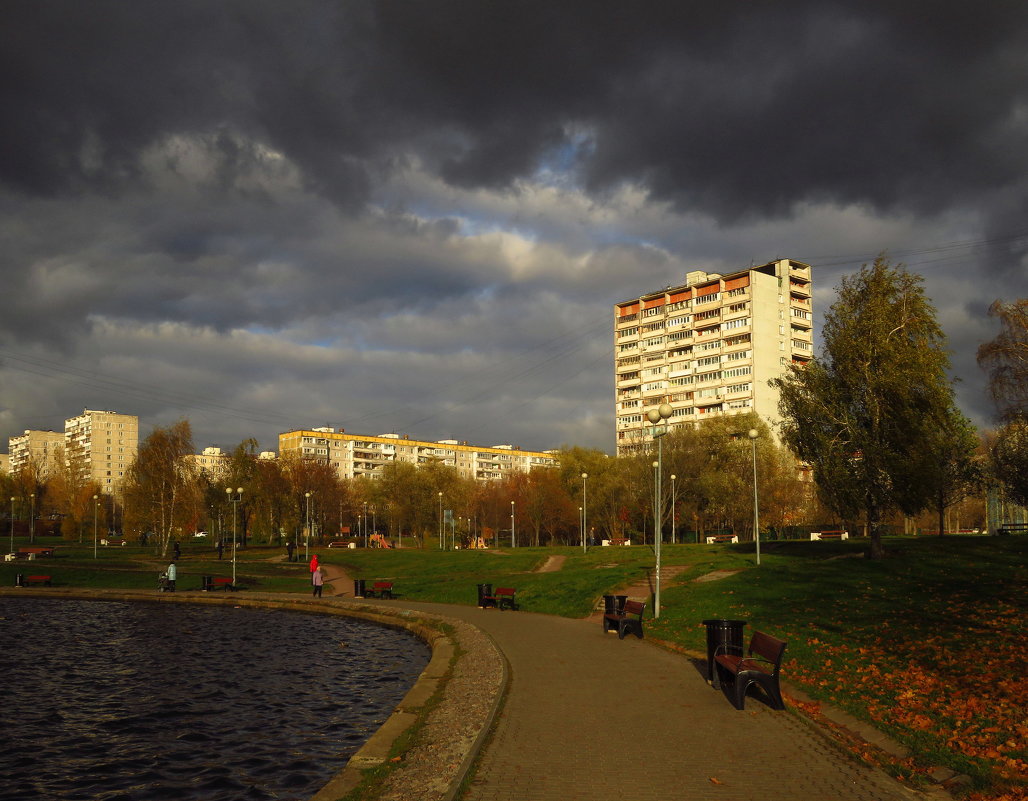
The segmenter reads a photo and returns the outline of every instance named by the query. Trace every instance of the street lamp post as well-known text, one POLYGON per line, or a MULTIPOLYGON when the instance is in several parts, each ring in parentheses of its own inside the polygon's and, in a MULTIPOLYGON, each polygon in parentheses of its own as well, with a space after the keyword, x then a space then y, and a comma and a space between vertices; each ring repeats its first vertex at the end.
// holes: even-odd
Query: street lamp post
POLYGON ((363 524, 365 540, 365 547, 368 547, 367 515, 368 503, 363 501, 363 524))
POLYGON ((658 460, 654 462, 655 474, 655 555, 656 559, 654 605, 654 617, 659 619, 660 609, 660 596, 661 582, 660 578, 661 566, 662 515, 661 482, 662 460, 662 437, 667 433, 666 422, 671 416, 673 411, 671 405, 665 402, 647 412, 647 417, 653 429, 652 437, 658 441, 658 460), (657 424, 662 422, 666 423, 662 431, 657 432, 657 424))
POLYGON ((587 533, 587 498, 586 481, 588 477, 588 473, 585 472, 581 473, 583 494, 582 519, 582 543, 583 553, 585 553, 587 549, 586 541, 587 533))
POLYGON ((306 513, 305 536, 305 561, 309 561, 309 543, 311 531, 310 527, 311 523, 310 514, 310 506, 311 492, 305 492, 306 504, 306 513))
POLYGON ((676 531, 675 508, 676 497, 675 488, 676 475, 672 474, 670 477, 671 487, 671 540, 672 544, 676 544, 676 531))
POLYGON ((14 532, 15 526, 14 522, 15 498, 13 495, 10 499, 11 503, 10 530, 10 553, 14 555, 14 532))
POLYGON ((34 544, 34 521, 35 523, 34 505, 35 493, 30 493, 30 544, 34 544))
POLYGON ((748 430, 748 436, 751 442, 752 449, 754 508, 754 535, 756 551, 756 564, 760 566, 759 511, 758 489, 757 478, 756 441, 760 433, 755 429, 748 430))
POLYGON ((515 503, 513 500, 510 502, 511 510, 511 545, 512 549, 516 547, 515 540, 515 503))
POLYGON ((233 495, 233 488, 227 488, 226 491, 228 498, 233 505, 233 532, 232 555, 232 584, 235 588, 236 580, 236 562, 237 540, 237 512, 238 504, 241 500, 244 489, 239 486, 233 495))
POLYGON ((98 495, 93 495, 94 505, 94 559, 98 559, 97 546, 97 524, 98 500, 98 495))

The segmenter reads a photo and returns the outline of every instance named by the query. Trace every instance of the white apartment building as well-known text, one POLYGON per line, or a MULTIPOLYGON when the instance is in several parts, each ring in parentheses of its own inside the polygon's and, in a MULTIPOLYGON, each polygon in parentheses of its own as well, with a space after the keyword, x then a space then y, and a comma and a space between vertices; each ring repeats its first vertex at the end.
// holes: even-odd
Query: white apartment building
POLYGON ((782 375, 791 363, 806 363, 813 355, 810 266, 787 258, 725 275, 695 271, 688 273, 684 284, 614 304, 616 444, 618 456, 635 452, 651 443, 653 433, 645 412, 666 402, 673 408, 669 429, 696 423, 714 416, 754 412, 771 425, 778 420, 778 392, 768 385, 769 380, 782 375))
MULTIPOLYGON (((227 453, 217 446, 211 446, 203 449, 202 454, 192 454, 183 458, 198 470, 204 472, 213 483, 219 483, 228 478, 231 468, 231 454, 227 453)), ((258 454, 257 459, 262 460, 276 460, 276 452, 264 451, 258 454)))
POLYGON ((9 472, 20 473, 32 466, 38 469, 36 475, 44 479, 54 474, 58 468, 63 466, 63 455, 65 448, 65 434, 50 430, 25 430, 23 435, 9 437, 9 472))
POLYGON ((231 461, 230 456, 219 447, 212 446, 204 448, 201 454, 193 454, 186 456, 185 460, 195 466, 197 470, 206 473, 209 479, 216 483, 228 476, 231 461))
POLYGON ((333 465, 340 478, 353 478, 357 476, 379 477, 384 465, 395 462, 405 462, 418 465, 430 462, 438 462, 455 468, 460 476, 482 480, 498 480, 520 472, 528 472, 535 468, 557 466, 558 460, 554 452, 525 451, 511 445, 477 446, 456 440, 428 441, 415 440, 396 434, 356 435, 332 428, 317 428, 309 430, 296 430, 279 435, 279 453, 284 457, 291 453, 306 458, 323 460, 333 465))
POLYGON ((65 420, 65 443, 67 459, 74 475, 84 482, 93 481, 100 485, 103 492, 119 494, 127 470, 135 460, 138 450, 138 417, 109 411, 84 410, 82 415, 65 420))

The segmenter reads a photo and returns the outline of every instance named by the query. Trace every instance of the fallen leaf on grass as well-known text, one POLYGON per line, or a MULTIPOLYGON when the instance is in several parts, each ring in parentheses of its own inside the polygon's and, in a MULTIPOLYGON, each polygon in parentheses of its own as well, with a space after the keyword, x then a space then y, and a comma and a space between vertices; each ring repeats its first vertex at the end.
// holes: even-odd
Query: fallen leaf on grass
POLYGON ((709 781, 713 784, 717 785, 721 785, 723 784, 718 778, 714 777, 709 777, 709 781))

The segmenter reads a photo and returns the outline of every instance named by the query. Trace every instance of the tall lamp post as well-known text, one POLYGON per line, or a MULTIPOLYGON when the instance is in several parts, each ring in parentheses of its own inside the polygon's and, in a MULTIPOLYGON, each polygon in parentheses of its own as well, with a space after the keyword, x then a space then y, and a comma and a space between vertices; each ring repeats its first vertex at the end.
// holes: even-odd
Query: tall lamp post
POLYGON ((11 503, 10 530, 10 553, 15 553, 14 548, 14 532, 15 526, 14 522, 15 498, 13 495, 10 499, 11 503))
POLYGON ((443 492, 439 490, 438 495, 439 504, 438 533, 439 549, 443 549, 443 492))
POLYGON ((586 481, 588 477, 588 473, 585 472, 581 473, 583 494, 582 519, 582 543, 583 553, 587 552, 587 546, 586 542, 587 534, 587 496, 586 481))
POLYGON ((654 462, 655 474, 655 555, 656 559, 654 605, 654 617, 659 619, 660 609, 660 591, 661 587, 660 572, 661 568, 662 512, 661 483, 662 459, 662 438, 667 432, 666 421, 671 417, 673 410, 669 403, 665 402, 647 412, 647 418, 651 424, 653 432, 652 436, 658 443, 658 460, 654 462), (662 430, 658 432, 657 425, 661 422, 665 423, 662 430))
POLYGON ((363 501, 363 525, 365 541, 365 547, 368 548, 368 538, 367 519, 367 515, 368 503, 363 501))
POLYGON ((759 511, 757 475, 756 443, 759 433, 755 428, 748 431, 748 436, 751 442, 752 449, 754 508, 754 535, 756 550, 756 564, 760 566, 759 511))
POLYGON ((511 545, 512 549, 516 547, 515 542, 515 503, 513 500, 510 502, 511 510, 511 545))
POLYGON ((311 492, 305 492, 306 506, 305 540, 305 561, 309 561, 309 543, 311 531, 310 526, 311 526, 310 507, 311 492))
POLYGON ((97 525, 98 501, 98 495, 93 495, 94 505, 94 559, 98 559, 97 546, 97 525))
POLYGON ((30 540, 29 538, 30 544, 34 544, 34 526, 35 520, 34 505, 35 493, 30 493, 30 540))
POLYGON ((670 477, 671 487, 671 540, 672 544, 676 544, 676 532, 675 528, 676 524, 675 515, 675 506, 676 500, 675 487, 676 475, 672 473, 670 477))
POLYGON ((241 500, 244 489, 240 487, 236 489, 233 495, 233 488, 227 488, 226 493, 233 506, 233 532, 232 555, 232 583, 234 588, 236 581, 236 563, 237 541, 237 512, 238 504, 241 500))

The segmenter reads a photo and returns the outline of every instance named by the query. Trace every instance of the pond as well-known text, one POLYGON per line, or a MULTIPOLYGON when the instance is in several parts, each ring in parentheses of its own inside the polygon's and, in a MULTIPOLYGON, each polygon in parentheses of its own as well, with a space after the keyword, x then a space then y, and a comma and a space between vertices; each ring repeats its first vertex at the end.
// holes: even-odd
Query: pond
POLYGON ((100 801, 276 799, 280 801, 307 799, 319 790, 385 720, 427 664, 431 649, 414 635, 347 618, 224 606, 0 598, 0 680, 5 688, 0 721, 7 745, 0 753, 0 801, 23 801, 27 798, 100 801))

